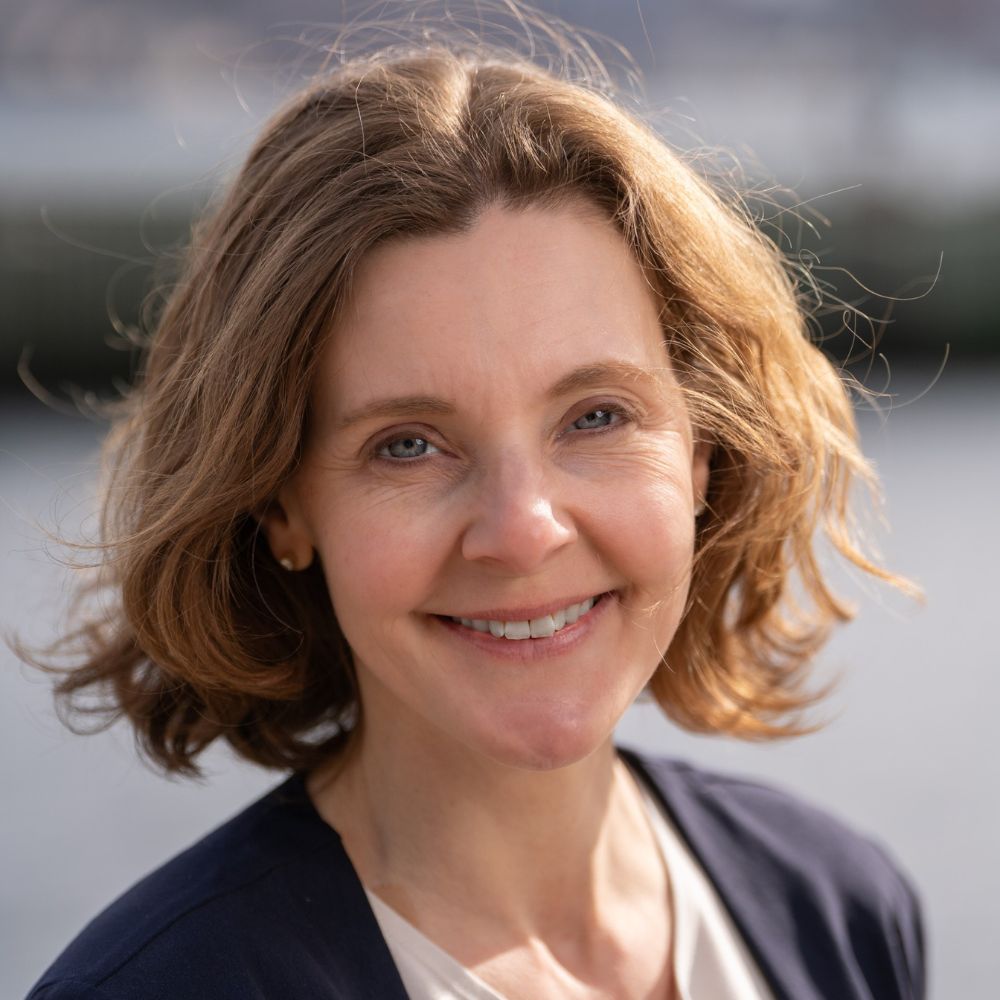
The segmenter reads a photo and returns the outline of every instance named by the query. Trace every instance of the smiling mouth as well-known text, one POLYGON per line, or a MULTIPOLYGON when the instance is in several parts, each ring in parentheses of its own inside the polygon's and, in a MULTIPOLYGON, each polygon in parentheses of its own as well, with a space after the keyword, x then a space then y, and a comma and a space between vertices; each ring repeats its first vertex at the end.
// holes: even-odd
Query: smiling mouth
POLYGON ((482 633, 488 633, 499 639, 519 640, 548 638, 585 617, 600 600, 609 595, 600 594, 534 619, 512 621, 492 619, 475 619, 451 616, 441 616, 446 620, 482 633))

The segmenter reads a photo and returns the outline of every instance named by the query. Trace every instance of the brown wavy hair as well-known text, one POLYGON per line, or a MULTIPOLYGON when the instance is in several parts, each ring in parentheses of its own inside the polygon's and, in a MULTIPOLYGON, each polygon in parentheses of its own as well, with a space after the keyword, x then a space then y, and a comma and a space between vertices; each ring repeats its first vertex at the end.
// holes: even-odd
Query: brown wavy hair
POLYGON ((613 219, 662 301, 663 333, 699 435, 715 448, 706 511, 700 516, 689 608, 649 688, 665 712, 685 728, 760 739, 802 731, 801 710, 816 697, 805 688, 806 669, 834 623, 851 615, 827 584, 814 548, 821 535, 861 570, 898 583, 868 558, 855 540, 847 498, 853 481, 875 482, 860 452, 845 381, 812 342, 794 271, 732 201, 720 195, 640 120, 598 89, 511 57, 438 47, 384 52, 325 71, 268 122, 223 200, 196 224, 182 273, 157 322, 136 387, 122 404, 108 442, 99 570, 82 592, 89 616, 54 648, 69 656, 56 690, 70 705, 131 721, 145 754, 168 771, 197 773, 196 756, 220 736, 245 758, 265 766, 304 768, 347 746, 361 719, 349 648, 339 630, 318 562, 302 574, 281 571, 263 539, 256 517, 299 462, 314 366, 360 262, 373 247, 400 236, 461 232, 488 204, 527 205, 585 198, 613 219))

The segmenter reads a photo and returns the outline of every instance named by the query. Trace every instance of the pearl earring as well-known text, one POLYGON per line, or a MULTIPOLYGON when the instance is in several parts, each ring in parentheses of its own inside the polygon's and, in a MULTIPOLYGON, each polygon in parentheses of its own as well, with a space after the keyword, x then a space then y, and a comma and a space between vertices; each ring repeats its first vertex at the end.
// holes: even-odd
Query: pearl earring
POLYGON ((291 558, 286 556, 279 559, 279 563, 284 569, 288 571, 292 571, 295 569, 295 565, 291 558))

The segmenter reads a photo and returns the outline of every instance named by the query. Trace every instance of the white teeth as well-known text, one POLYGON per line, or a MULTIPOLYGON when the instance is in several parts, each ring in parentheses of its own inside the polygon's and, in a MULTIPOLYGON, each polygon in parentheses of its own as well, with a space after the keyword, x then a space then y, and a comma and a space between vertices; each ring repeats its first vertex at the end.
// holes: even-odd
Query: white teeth
POLYGON ((596 602, 596 598, 589 598, 579 603, 529 621, 518 621, 510 622, 461 618, 455 619, 464 626, 480 632, 489 632, 493 637, 515 640, 550 637, 568 625, 572 625, 590 610, 596 602))
POLYGON ((460 618, 459 620, 461 624, 465 626, 481 632, 485 632, 489 631, 489 623, 484 620, 475 620, 464 618, 460 618))
POLYGON ((529 624, 531 638, 549 637, 555 633, 555 623, 552 615, 543 615, 545 616, 531 620, 529 624))
POLYGON ((589 598, 578 604, 569 606, 565 611, 566 617, 566 625, 573 624, 593 607, 595 600, 594 598, 589 598))
POLYGON ((504 637, 508 639, 523 640, 531 637, 530 623, 526 621, 504 622, 504 637))

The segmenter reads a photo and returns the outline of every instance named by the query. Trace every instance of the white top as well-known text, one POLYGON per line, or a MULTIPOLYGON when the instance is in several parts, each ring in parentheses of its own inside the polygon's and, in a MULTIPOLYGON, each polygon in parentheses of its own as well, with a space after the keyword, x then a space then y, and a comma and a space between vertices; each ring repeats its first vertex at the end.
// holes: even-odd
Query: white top
MULTIPOLYGON (((637 782, 670 879, 672 893, 674 978, 680 1000, 774 1000, 746 945, 708 878, 643 782, 637 782)), ((366 889, 371 906, 411 1000, 509 1000, 443 950, 381 899, 366 889)))

